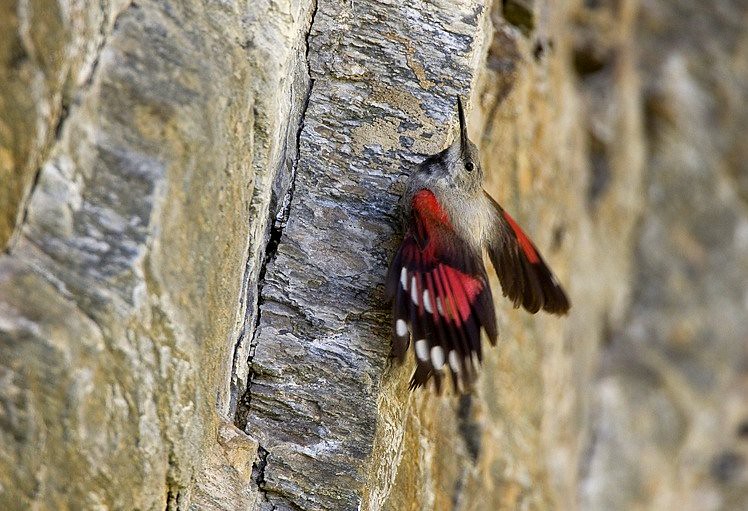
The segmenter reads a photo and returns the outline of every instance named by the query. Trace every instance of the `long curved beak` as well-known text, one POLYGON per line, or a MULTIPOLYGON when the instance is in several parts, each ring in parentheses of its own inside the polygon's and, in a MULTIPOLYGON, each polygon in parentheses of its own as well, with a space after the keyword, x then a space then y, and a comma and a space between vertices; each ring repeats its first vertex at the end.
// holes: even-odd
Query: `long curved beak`
POLYGON ((460 135, 461 147, 463 150, 468 147, 468 139, 467 124, 465 118, 464 110, 462 102, 459 96, 457 98, 458 114, 460 130, 460 135))

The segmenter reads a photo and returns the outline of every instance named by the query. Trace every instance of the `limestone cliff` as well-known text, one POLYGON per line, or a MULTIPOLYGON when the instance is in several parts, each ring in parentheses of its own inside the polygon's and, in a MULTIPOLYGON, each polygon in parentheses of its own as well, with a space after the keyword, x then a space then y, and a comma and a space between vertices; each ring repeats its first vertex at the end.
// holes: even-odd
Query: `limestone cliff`
POLYGON ((0 3, 0 509, 354 510, 639 509, 748 509, 748 112, 748 5, 740 0, 718 2, 618 0, 451 0, 399 2, 375 0, 132 1, 4 0, 0 3), (574 309, 562 319, 513 310, 494 283, 500 326, 500 345, 488 352, 476 393, 461 397, 406 390, 411 368, 389 363, 389 311, 383 301, 383 277, 399 238, 395 207, 405 174, 426 155, 441 150, 453 134, 455 95, 470 98, 470 134, 482 149, 488 190, 526 227, 569 291, 574 309))

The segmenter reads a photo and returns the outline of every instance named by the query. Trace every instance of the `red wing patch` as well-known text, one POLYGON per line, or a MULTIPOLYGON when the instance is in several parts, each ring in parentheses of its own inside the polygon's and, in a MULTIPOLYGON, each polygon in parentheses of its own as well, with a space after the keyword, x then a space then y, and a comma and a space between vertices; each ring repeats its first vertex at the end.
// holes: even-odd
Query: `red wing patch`
POLYGON ((468 388, 473 379, 479 362, 482 358, 480 333, 482 327, 493 344, 497 336, 494 309, 489 285, 481 257, 456 235, 445 212, 431 191, 422 190, 414 196, 411 206, 412 214, 410 225, 402 243, 391 264, 387 281, 387 295, 393 302, 393 356, 402 362, 412 339, 417 365, 410 387, 422 386, 432 377, 439 391, 446 371, 450 372, 456 389, 462 383, 463 388, 468 388))
POLYGON ((510 215, 505 211, 503 211, 503 216, 513 231, 520 247, 528 259, 531 264, 537 264, 540 260, 537 252, 533 244, 524 232, 510 215))
POLYGON ((484 194, 496 211, 496 223, 493 234, 488 244, 489 254, 500 281, 504 295, 513 300, 515 307, 521 306, 531 313, 535 313, 542 309, 550 313, 561 314, 568 312, 570 305, 567 295, 531 240, 508 213, 503 210, 489 195, 484 194))

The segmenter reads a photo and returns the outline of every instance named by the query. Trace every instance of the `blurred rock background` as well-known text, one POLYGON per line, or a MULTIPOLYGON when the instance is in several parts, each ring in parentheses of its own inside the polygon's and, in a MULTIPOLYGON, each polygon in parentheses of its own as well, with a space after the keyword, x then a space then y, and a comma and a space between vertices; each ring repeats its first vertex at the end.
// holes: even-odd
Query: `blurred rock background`
POLYGON ((745 1, 643 0, 457 0, 400 2, 315 0, 213 2, 0 0, 0 509, 387 509, 748 510, 748 91, 748 5, 745 1), (399 238, 394 210, 405 174, 425 155, 439 151, 451 138, 456 94, 470 99, 471 136, 482 149, 488 190, 525 226, 569 290, 574 307, 566 319, 513 311, 494 285, 499 311, 500 345, 489 352, 477 392, 461 397, 406 391, 411 369, 388 364, 389 312, 383 303, 383 275, 399 238))

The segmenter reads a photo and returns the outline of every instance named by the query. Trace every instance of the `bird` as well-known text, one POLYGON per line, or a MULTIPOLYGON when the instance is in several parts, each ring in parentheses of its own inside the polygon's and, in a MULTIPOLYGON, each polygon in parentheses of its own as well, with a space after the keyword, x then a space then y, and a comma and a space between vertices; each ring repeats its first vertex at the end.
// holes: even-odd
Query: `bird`
POLYGON ((567 294, 533 242, 517 223, 483 188, 485 178, 478 149, 469 139, 462 100, 457 96, 459 132, 451 145, 421 162, 408 178, 400 203, 401 216, 404 224, 404 236, 392 260, 386 277, 385 298, 392 303, 392 339, 391 356, 401 363, 405 360, 409 345, 413 346, 416 367, 410 382, 410 389, 421 387, 432 379, 439 394, 449 373, 456 393, 469 392, 483 360, 481 332, 485 333, 491 345, 496 346, 498 334, 494 303, 482 254, 486 251, 497 274, 504 296, 513 302, 515 308, 521 307, 534 314, 541 310, 558 315, 565 315, 572 306, 567 294))

